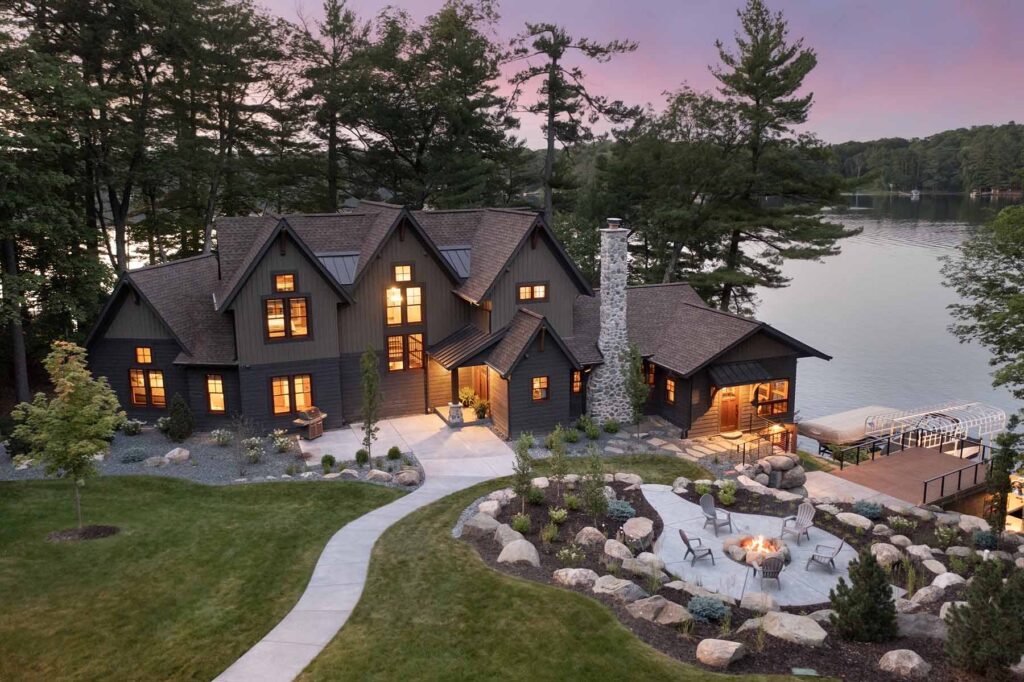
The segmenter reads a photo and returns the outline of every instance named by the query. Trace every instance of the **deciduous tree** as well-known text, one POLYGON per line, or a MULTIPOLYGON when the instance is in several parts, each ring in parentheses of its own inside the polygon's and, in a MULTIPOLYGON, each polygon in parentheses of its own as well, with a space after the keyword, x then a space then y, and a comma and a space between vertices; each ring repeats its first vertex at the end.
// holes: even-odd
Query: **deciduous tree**
POLYGON ((360 368, 361 372, 362 404, 362 413, 364 437, 362 443, 368 454, 372 454, 372 446, 376 439, 379 431, 379 426, 378 422, 382 397, 380 391, 379 358, 374 348, 368 347, 361 356, 360 368))

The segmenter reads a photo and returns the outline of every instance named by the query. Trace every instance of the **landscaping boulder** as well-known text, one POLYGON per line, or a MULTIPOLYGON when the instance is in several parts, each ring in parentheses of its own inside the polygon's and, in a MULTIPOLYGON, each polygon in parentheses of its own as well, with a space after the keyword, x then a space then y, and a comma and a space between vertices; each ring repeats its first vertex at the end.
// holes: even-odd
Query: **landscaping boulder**
POLYGON ((416 469, 408 468, 400 470, 394 477, 394 482, 404 486, 415 486, 421 484, 421 477, 420 472, 416 469))
POLYGON ((160 467, 164 466, 168 463, 166 459, 162 456, 154 456, 148 458, 144 460, 144 465, 147 467, 160 467))
POLYGON ((928 585, 917 590, 911 598, 912 602, 920 604, 929 604, 939 602, 944 596, 944 588, 933 585, 928 585))
POLYGON ((967 601, 952 601, 943 603, 938 614, 941 620, 946 621, 950 612, 954 607, 958 608, 967 605, 967 601))
POLYGON ((523 535, 517 531, 513 529, 507 524, 501 524, 494 530, 494 541, 503 548, 514 541, 525 539, 523 535))
POLYGON ((578 474, 567 474, 563 479, 563 483, 564 487, 568 490, 575 490, 579 483, 580 477, 578 474))
POLYGON ((830 503, 817 504, 816 508, 818 511, 835 516, 841 513, 841 509, 834 504, 830 503))
POLYGON ((675 479, 672 484, 673 492, 677 493, 681 493, 686 491, 689 486, 691 482, 687 477, 680 476, 675 479))
POLYGON ((908 514, 915 517, 920 520, 925 522, 933 520, 935 518, 935 514, 933 511, 919 507, 909 507, 902 510, 902 513, 908 514))
POLYGON ((701 586, 694 583, 682 580, 674 580, 664 585, 665 588, 692 596, 701 596, 714 598, 730 605, 735 605, 736 601, 733 597, 723 594, 712 593, 701 586))
POLYGON ((958 525, 961 517, 961 514, 957 512, 947 512, 937 512, 935 516, 935 521, 937 525, 944 526, 949 526, 958 525))
POLYGON ((653 521, 645 517, 635 517, 627 520, 623 525, 622 530, 623 534, 628 542, 641 546, 647 546, 653 538, 653 521))
POLYGON ((959 528, 966 533, 972 533, 976 530, 981 530, 986 531, 990 530, 990 525, 985 519, 975 516, 963 514, 960 518, 958 524, 959 528))
POLYGON ((628 605, 626 609, 633 617, 668 626, 677 626, 693 620, 691 614, 682 606, 666 599, 658 594, 650 597, 637 600, 628 605))
POLYGON ((670 578, 661 570, 647 563, 642 562, 634 558, 626 558, 621 561, 621 566, 622 570, 638 578, 642 578, 645 584, 655 575, 661 583, 669 582, 670 578))
POLYGON ((640 599, 646 598, 648 595, 643 589, 631 581, 624 579, 617 578, 611 575, 603 575, 596 580, 591 590, 597 594, 607 594, 624 603, 631 603, 640 599))
POLYGON ((604 486, 603 490, 606 500, 611 501, 617 499, 616 491, 610 486, 604 486))
POLYGON ((620 472, 615 474, 614 477, 615 482, 624 483, 628 485, 642 485, 643 481, 641 477, 638 475, 630 473, 624 473, 620 472))
POLYGON ((791 489, 803 486, 806 482, 806 473, 802 466, 796 466, 784 472, 779 483, 779 487, 783 489, 791 489))
POLYGON ((603 476, 603 480, 605 484, 613 483, 615 479, 614 480, 614 475, 610 473, 604 473, 603 476))
POLYGON ((371 469, 367 475, 366 480, 374 482, 388 483, 393 481, 393 475, 387 472, 377 469, 371 469))
POLYGON ((930 547, 926 545, 911 545, 906 548, 906 552, 911 556, 921 561, 932 559, 933 556, 930 547))
POLYGON ((895 608, 897 613, 915 613, 921 610, 923 605, 912 601, 908 599, 900 597, 895 599, 895 608))
POLYGON ((532 479, 531 484, 534 487, 543 490, 548 488, 550 484, 548 477, 537 477, 532 479))
POLYGON ((480 503, 478 507, 478 511, 493 517, 496 518, 501 510, 500 502, 496 500, 487 500, 480 503))
POLYGON ((943 589, 958 585, 966 584, 966 580, 961 576, 955 573, 947 571, 936 576, 932 582, 932 585, 943 589))
POLYGON ((763 613, 768 612, 778 611, 780 607, 774 598, 769 594, 758 592, 748 592, 743 595, 740 604, 740 608, 763 613))
POLYGON ((904 535, 898 534, 890 537, 889 540, 890 543, 898 547, 906 548, 912 545, 912 540, 904 535))
POLYGON ((917 637, 933 639, 944 641, 948 640, 948 628, 939 616, 927 613, 897 613, 896 617, 899 637, 917 637))
POLYGON ((524 563, 540 568, 540 561, 538 552, 535 546, 527 540, 523 539, 513 541, 503 548, 497 559, 498 563, 507 563, 511 564, 524 563))
POLYGON ((870 519, 858 514, 850 512, 841 512, 836 515, 836 519, 845 524, 855 528, 859 528, 866 531, 872 529, 874 524, 870 519))
POLYGON ((949 556, 967 557, 973 554, 973 549, 965 546, 952 546, 946 549, 946 554, 949 556))
POLYGON ((768 489, 768 492, 777 500, 781 502, 801 501, 805 498, 803 496, 786 490, 776 489, 768 489))
POLYGON ((169 463, 178 464, 184 463, 190 459, 190 453, 188 449, 177 447, 169 451, 164 457, 169 463))
POLYGON ((812 647, 819 647, 823 645, 828 633, 816 622, 809 617, 778 611, 772 611, 767 613, 762 617, 761 624, 766 633, 772 636, 797 645, 812 647))
POLYGON ((898 563, 903 559, 903 554, 901 550, 893 544, 885 543, 876 543, 871 546, 870 550, 879 565, 885 568, 889 568, 898 563))
POLYGON ((598 578, 597 573, 592 570, 584 568, 563 568, 554 571, 553 576, 554 581, 559 584, 570 587, 576 587, 591 588, 598 578))
POLYGON ((342 470, 339 474, 342 479, 349 480, 359 480, 359 471, 349 468, 347 468, 342 470))
POLYGON ((331 472, 323 475, 324 480, 332 480, 337 478, 340 477, 340 472, 331 472))
POLYGON ((626 559, 633 559, 632 551, 624 544, 614 539, 607 539, 604 544, 604 553, 605 561, 616 561, 620 562, 626 559))
POLYGON ((665 562, 659 557, 657 555, 650 552, 641 552, 636 558, 636 560, 647 565, 655 570, 664 571, 665 569, 665 562))
POLYGON ((742 643, 717 639, 704 639, 698 645, 696 651, 696 659, 708 667, 721 668, 726 668, 732 663, 741 659, 746 655, 746 648, 742 643))
POLYGON ((907 649, 899 649, 890 651, 883 655, 879 661, 879 669, 902 679, 922 679, 928 676, 932 667, 914 651, 907 649))
POLYGON ((807 617, 821 624, 829 624, 831 621, 831 616, 837 613, 831 609, 821 609, 808 614, 807 617))
POLYGON ((510 488, 506 488, 492 492, 488 496, 488 500, 493 500, 498 501, 501 506, 504 507, 516 497, 516 493, 510 488))
POLYGON ((472 537, 485 537, 492 536, 499 525, 498 521, 492 517, 483 513, 477 512, 466 521, 463 526, 463 534, 472 537))
POLYGON ((796 466, 796 462, 790 457, 783 455, 772 455, 759 460, 759 463, 766 462, 770 465, 770 471, 787 471, 794 468, 796 466))
POLYGON ((932 574, 936 576, 946 573, 947 571, 946 567, 941 563, 933 559, 927 559, 922 562, 923 568, 932 574))
POLYGON ((576 535, 574 539, 575 543, 584 547, 588 547, 604 543, 606 539, 603 533, 594 527, 589 526, 581 529, 576 535))

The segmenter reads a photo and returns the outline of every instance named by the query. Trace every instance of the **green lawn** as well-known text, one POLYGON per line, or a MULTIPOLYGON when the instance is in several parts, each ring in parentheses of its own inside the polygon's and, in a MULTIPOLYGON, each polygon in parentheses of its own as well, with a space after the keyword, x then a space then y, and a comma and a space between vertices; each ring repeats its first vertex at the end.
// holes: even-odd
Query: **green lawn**
POLYGON ((821 471, 828 472, 838 468, 822 457, 818 457, 804 450, 798 450, 798 455, 801 461, 801 465, 804 467, 805 471, 821 471))
MULTIPOLYGON (((461 510, 478 496, 509 483, 505 480, 485 483, 443 499, 403 519, 385 533, 374 549, 365 593, 347 625, 305 672, 301 680, 459 680, 482 679, 523 680, 742 680, 746 682, 781 678, 721 676, 679 663, 641 642, 622 626, 603 604, 572 592, 506 576, 486 566, 471 547, 450 537, 450 529, 461 510)), ((645 470, 649 474, 671 475, 668 465, 645 470)))
MULTIPOLYGON (((641 476, 645 483, 671 484, 677 477, 684 476, 692 480, 704 478, 715 478, 710 472, 698 465, 687 460, 668 455, 637 454, 608 457, 602 457, 605 471, 609 473, 624 472, 634 473, 641 476)), ((568 458, 570 473, 583 473, 589 460, 585 458, 568 458)), ((534 465, 539 475, 546 475, 550 469, 549 460, 537 460, 534 465)))
POLYGON ((72 544, 52 544, 43 540, 47 532, 75 525, 71 489, 64 481, 0 483, 0 680, 39 680, 212 679, 270 630, 293 606, 310 576, 315 561, 329 537, 349 521, 402 495, 396 490, 356 483, 327 482, 210 487, 164 478, 94 478, 83 492, 85 523, 118 525, 123 532, 113 537, 72 544))

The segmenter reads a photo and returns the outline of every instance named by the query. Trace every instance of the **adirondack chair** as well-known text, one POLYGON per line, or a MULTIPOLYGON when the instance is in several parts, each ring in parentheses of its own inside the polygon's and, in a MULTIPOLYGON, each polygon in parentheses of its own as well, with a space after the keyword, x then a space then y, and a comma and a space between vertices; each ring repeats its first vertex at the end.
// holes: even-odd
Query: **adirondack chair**
POLYGON ((695 538, 691 540, 682 528, 678 530, 680 537, 688 551, 684 555, 684 560, 688 557, 692 556, 691 563, 692 567, 698 559, 710 558, 714 566, 715 560, 711 549, 703 546, 701 538, 695 538), (694 547, 690 542, 694 543, 698 546, 694 547))
POLYGON ((818 564, 823 566, 831 572, 835 569, 835 559, 846 542, 842 540, 838 546, 823 545, 821 544, 817 545, 808 560, 804 570, 809 570, 812 564, 818 564))
POLYGON ((713 497, 709 492, 700 498, 699 503, 706 520, 703 526, 706 528, 708 524, 712 524, 714 532, 717 538, 719 528, 728 528, 731 533, 733 531, 730 513, 716 509, 713 497), (724 517, 720 515, 724 513, 724 517))
POLYGON ((755 567, 754 571, 755 575, 760 571, 761 585, 763 590, 765 580, 775 580, 781 591, 781 584, 780 575, 785 566, 784 558, 773 556, 763 560, 760 565, 755 567))
POLYGON ((813 521, 816 511, 815 507, 809 503, 805 502, 798 507, 797 515, 786 517, 783 521, 780 535, 784 540, 787 534, 795 536, 798 545, 800 544, 801 536, 805 536, 809 541, 809 530, 814 527, 813 521))

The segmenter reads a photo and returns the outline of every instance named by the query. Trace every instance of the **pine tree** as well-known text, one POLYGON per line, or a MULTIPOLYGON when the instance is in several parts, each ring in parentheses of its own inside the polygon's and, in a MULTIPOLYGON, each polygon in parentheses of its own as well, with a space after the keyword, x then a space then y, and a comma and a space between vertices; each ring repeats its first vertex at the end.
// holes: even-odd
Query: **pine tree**
POLYGON ((580 481, 581 499, 584 508, 593 519, 595 527, 600 517, 607 512, 608 502, 604 489, 605 485, 603 463, 596 447, 591 444, 588 448, 588 460, 586 470, 580 481))
POLYGON ((1018 662, 1024 653, 1019 622, 1020 613, 1016 609, 1022 605, 1022 578, 1018 569, 1004 587, 1002 563, 997 560, 981 561, 966 592, 966 605, 953 608, 947 618, 949 636, 946 645, 946 651, 955 667, 974 673, 995 676, 1004 672, 1008 666, 1018 662))
POLYGON ((551 477, 555 482, 558 496, 561 496, 564 479, 568 472, 568 460, 566 454, 566 448, 564 436, 564 431, 559 423, 550 436, 550 456, 549 460, 551 477))
POLYGON ((372 452, 372 446, 377 437, 379 430, 378 422, 382 397, 380 391, 380 381, 378 356, 373 348, 368 347, 361 357, 361 364, 362 412, 364 437, 362 443, 369 456, 372 452))
POLYGON ((830 618, 841 637, 855 641, 880 642, 895 638, 897 634, 896 612, 887 573, 878 563, 869 549, 860 551, 858 559, 851 561, 849 567, 850 585, 841 576, 836 587, 828 594, 832 608, 835 612, 830 618))
POLYGON ((526 499, 532 487, 533 467, 532 459, 529 450, 533 442, 532 434, 523 431, 518 437, 514 448, 515 458, 513 465, 513 489, 521 501, 521 513, 525 513, 525 507, 526 499))
POLYGON ((176 393, 172 398, 169 416, 169 421, 167 434, 170 439, 175 442, 181 442, 191 436, 194 430, 194 418, 188 405, 182 396, 176 393))
POLYGON ((629 343, 622 353, 623 359, 622 370, 625 376, 625 387, 630 407, 631 418, 635 427, 636 437, 640 441, 640 427, 643 416, 643 411, 650 393, 650 387, 646 380, 643 364, 643 357, 635 343, 629 343))

